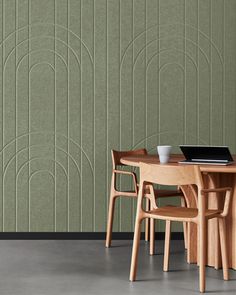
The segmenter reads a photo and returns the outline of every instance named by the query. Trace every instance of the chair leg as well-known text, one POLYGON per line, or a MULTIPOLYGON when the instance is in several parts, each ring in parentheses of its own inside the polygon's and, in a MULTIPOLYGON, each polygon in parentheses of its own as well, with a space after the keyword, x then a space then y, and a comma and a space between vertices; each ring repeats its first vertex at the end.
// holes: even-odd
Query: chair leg
POLYGON ((115 199, 117 199, 113 196, 111 196, 110 199, 109 205, 108 218, 107 225, 106 242, 106 247, 110 247, 111 245, 111 240, 112 230, 114 214, 115 203, 115 199))
POLYGON ((205 292, 205 266, 206 248, 206 220, 202 218, 202 220, 200 220, 200 222, 198 226, 199 230, 199 248, 198 246, 199 252, 199 284, 200 292, 205 292))
POLYGON ((150 246, 149 253, 150 255, 154 255, 155 253, 155 219, 151 218, 150 219, 150 246))
MULTIPOLYGON (((183 222, 183 227, 184 239, 184 243, 185 249, 187 249, 188 243, 187 238, 188 240, 188 236, 187 229, 188 224, 187 222, 183 222)), ((181 198, 181 205, 182 207, 186 207, 185 201, 184 198, 181 198)))
POLYGON ((140 240, 141 224, 141 220, 137 218, 136 217, 135 227, 133 243, 132 254, 131 262, 130 273, 130 281, 135 281, 136 277, 137 267, 138 253, 140 240))
MULTIPOLYGON (((146 218, 145 221, 145 241, 148 242, 149 238, 149 223, 150 219, 148 218, 146 218)), ((149 211, 150 209, 150 201, 147 197, 146 199, 146 211, 149 211)))
POLYGON ((190 229, 191 229, 190 227, 190 223, 188 223, 187 230, 187 263, 191 264, 189 263, 191 263, 190 254, 190 240, 191 242, 190 236, 191 232, 190 229))
POLYGON ((220 269, 221 265, 220 264, 220 242, 219 231, 220 233, 219 228, 219 223, 217 219, 216 221, 216 225, 215 223, 216 230, 215 228, 216 232, 215 248, 215 268, 216 270, 220 269))
POLYGON ((200 258, 200 247, 199 232, 199 226, 197 229, 197 265, 199 268, 200 258))
POLYGON ((186 250, 188 246, 188 239, 187 241, 188 237, 187 229, 188 223, 187 222, 183 222, 183 227, 184 241, 184 245, 186 250))
POLYGON ((165 241, 164 254, 164 258, 163 271, 166 271, 167 272, 169 268, 169 258, 170 242, 171 226, 171 221, 167 220, 166 219, 166 224, 165 237, 165 241))
POLYGON ((225 218, 219 218, 219 230, 220 240, 221 252, 222 260, 223 272, 223 276, 224 280, 229 280, 228 262, 227 251, 226 234, 226 229, 225 218))

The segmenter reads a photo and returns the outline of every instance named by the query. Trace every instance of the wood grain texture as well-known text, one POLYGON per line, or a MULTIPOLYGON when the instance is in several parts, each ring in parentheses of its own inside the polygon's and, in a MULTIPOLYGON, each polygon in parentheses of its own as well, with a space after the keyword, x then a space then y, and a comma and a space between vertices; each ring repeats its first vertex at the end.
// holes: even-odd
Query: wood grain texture
MULTIPOLYGON (((139 150, 125 151, 117 151, 113 150, 111 151, 112 165, 111 186, 110 195, 107 224, 106 242, 105 243, 106 247, 111 247, 112 235, 113 224, 115 209, 115 204, 118 198, 132 198, 137 200, 139 187, 139 183, 137 181, 137 177, 135 173, 130 171, 121 170, 121 166, 124 166, 121 161, 124 158, 131 156, 140 156, 147 155, 146 149, 137 149, 139 150), (132 189, 128 190, 123 190, 118 187, 118 176, 124 176, 129 177, 132 182, 132 189)), ((146 202, 147 211, 149 210, 149 206, 150 196, 154 195, 155 199, 171 197, 176 197, 183 198, 183 194, 181 190, 172 190, 156 189, 152 186, 147 186, 143 192, 146 198, 145 202, 146 202)), ((154 255, 155 233, 152 223, 149 230, 149 220, 145 225, 145 240, 148 241, 150 231, 150 255, 154 255)), ((126 218, 130 218, 129 214, 126 218)))
MULTIPOLYGON (((210 209, 219 209, 224 212, 224 206, 225 202, 228 211, 226 218, 226 227, 228 262, 229 267, 236 269, 236 210, 236 162, 231 165, 227 166, 203 165, 199 165, 203 177, 204 185, 209 190, 214 190, 208 194, 207 205, 210 209), (226 199, 222 195, 222 191, 215 189, 220 187, 224 188, 228 187, 232 188, 230 204, 228 207, 226 199)), ((219 231, 217 220, 214 219, 207 222, 207 246, 208 244, 206 259, 206 264, 217 269, 221 267, 221 255, 219 231)), ((196 263, 198 260, 198 249, 197 251, 198 235, 196 224, 188 223, 188 236, 187 241, 188 245, 187 258, 187 263, 196 263)), ((137 167, 140 167, 141 163, 160 165, 158 156, 146 155, 147 156, 125 157, 120 160, 124 164, 137 167)), ((183 185, 181 188, 185 196, 187 207, 197 208, 197 194, 196 189, 192 186, 183 185)), ((182 166, 182 164, 178 164, 178 161, 182 159, 182 155, 175 155, 170 158, 170 166, 175 167, 182 166)), ((236 159, 235 154, 232 158, 236 159)))
MULTIPOLYGON (((201 165, 186 165, 175 163, 159 164, 145 163, 144 161, 138 163, 140 170, 140 187, 138 195, 136 219, 131 262, 130 271, 130 280, 135 281, 137 272, 138 254, 140 239, 140 228, 142 221, 146 218, 150 219, 165 220, 166 224, 164 255, 163 271, 168 271, 171 222, 175 221, 191 223, 196 223, 198 234, 193 238, 197 239, 197 260, 199 267, 199 289, 201 293, 205 292, 206 284, 205 269, 207 262, 207 248, 210 249, 210 254, 215 253, 219 248, 217 244, 220 236, 221 253, 223 269, 223 276, 224 280, 229 280, 228 267, 228 257, 226 235, 226 226, 225 221, 229 211, 229 204, 232 194, 232 187, 207 188, 203 178, 203 174, 200 169, 201 165), (196 208, 168 206, 160 207, 156 204, 154 192, 150 194, 151 209, 146 211, 143 205, 143 200, 145 196, 145 186, 150 183, 163 185, 194 186, 197 188, 197 204, 196 208), (207 243, 207 224, 211 219, 219 221, 219 226, 209 226, 210 231, 217 231, 218 235, 216 237, 214 246, 207 243), (212 204, 207 201, 211 193, 225 194, 217 198, 223 198, 223 208, 219 208, 218 203, 216 208, 211 210, 212 204)), ((218 258, 216 262, 216 268, 218 268, 218 258)), ((193 249, 188 248, 188 252, 193 249)))

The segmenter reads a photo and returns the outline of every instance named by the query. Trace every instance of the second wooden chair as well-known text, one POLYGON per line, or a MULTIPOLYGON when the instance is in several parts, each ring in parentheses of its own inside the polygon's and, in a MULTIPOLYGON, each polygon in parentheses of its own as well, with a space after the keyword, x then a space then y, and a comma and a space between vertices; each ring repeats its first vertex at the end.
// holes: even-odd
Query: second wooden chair
MULTIPOLYGON (((118 197, 122 197, 137 198, 138 194, 139 186, 135 172, 126 171, 122 170, 117 166, 125 166, 121 162, 121 158, 130 156, 139 155, 147 155, 146 149, 137 149, 139 150, 125 151, 117 151, 113 150, 111 151, 112 157, 112 172, 110 194, 109 207, 107 225, 106 244, 106 248, 111 246, 112 233, 112 229, 114 216, 115 202, 118 197), (118 174, 123 175, 127 175, 133 178, 133 187, 134 187, 133 191, 121 191, 116 188, 117 176, 118 174)), ((184 200, 184 196, 181 190, 168 190, 154 189, 155 198, 160 198, 177 196, 182 198, 182 205, 184 200)), ((151 240, 150 247, 150 254, 153 255, 154 253, 154 222, 151 223, 150 240, 151 240)), ((145 190, 146 204, 146 208, 147 210, 151 209, 150 204, 150 188, 147 187, 145 190)), ((149 221, 147 218, 145 229, 145 240, 147 241, 149 238, 149 221)), ((187 239, 187 234, 185 234, 185 239, 187 239)))

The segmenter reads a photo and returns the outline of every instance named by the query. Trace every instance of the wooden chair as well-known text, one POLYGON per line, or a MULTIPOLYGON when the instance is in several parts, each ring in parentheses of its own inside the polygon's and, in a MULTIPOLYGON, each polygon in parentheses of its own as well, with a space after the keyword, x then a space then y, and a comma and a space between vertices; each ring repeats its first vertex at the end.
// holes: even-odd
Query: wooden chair
MULTIPOLYGON (((206 226, 207 220, 214 218, 218 218, 222 261, 223 269, 223 276, 224 280, 229 280, 227 255, 226 238, 225 217, 227 216, 231 197, 231 187, 212 189, 205 189, 199 167, 196 165, 187 166, 175 165, 161 165, 141 164, 140 171, 140 187, 137 204, 137 210, 132 255, 130 274, 130 280, 134 281, 136 277, 137 263, 140 235, 140 228, 142 220, 146 218, 165 220, 166 222, 165 249, 163 270, 168 272, 169 256, 170 230, 172 221, 189 222, 193 222, 197 224, 198 228, 198 248, 199 280, 200 292, 205 292, 205 271, 206 249, 206 226), (151 193, 151 199, 153 210, 145 211, 142 207, 142 201, 145 188, 150 183, 156 183, 164 185, 196 185, 198 194, 197 197, 197 208, 177 207, 171 207, 169 206, 158 208, 156 204, 153 190, 151 193), (223 193, 225 197, 223 210, 211 210, 206 207, 206 197, 210 192, 223 193)), ((152 186, 149 187, 152 191, 152 186)))
MULTIPOLYGON (((125 197, 138 198, 138 193, 139 185, 137 182, 137 178, 135 173, 118 169, 117 165, 118 166, 124 166, 120 161, 121 158, 126 156, 141 155, 146 155, 147 153, 146 149, 138 149, 140 150, 126 151, 117 151, 113 150, 111 151, 112 157, 112 176, 111 181, 110 196, 108 216, 107 226, 106 243, 106 247, 111 247, 111 241, 113 221, 114 216, 115 200, 119 197, 125 197), (134 189, 133 191, 121 191, 117 190, 116 185, 116 178, 117 174, 132 176, 134 189)), ((179 196, 184 199, 184 196, 181 190, 156 190, 155 188, 154 193, 156 198, 170 197, 175 196, 179 196)), ((155 237, 154 226, 154 221, 151 224, 151 229, 150 240, 153 240, 150 244, 150 254, 153 255, 154 253, 154 241, 155 237)), ((146 198, 146 210, 150 210, 150 192, 149 188, 146 188, 144 193, 146 198)), ((149 237, 149 221, 147 218, 145 228, 145 240, 147 241, 149 237)), ((187 233, 185 237, 187 240, 187 233)))

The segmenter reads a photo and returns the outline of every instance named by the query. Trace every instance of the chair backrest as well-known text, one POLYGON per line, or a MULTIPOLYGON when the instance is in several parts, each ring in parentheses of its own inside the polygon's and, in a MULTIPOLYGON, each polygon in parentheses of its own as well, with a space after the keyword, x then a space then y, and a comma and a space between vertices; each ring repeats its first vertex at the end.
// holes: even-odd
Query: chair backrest
MULTIPOLYGON (((204 216, 205 212, 205 197, 200 193, 204 186, 202 176, 198 165, 190 165, 188 166, 175 163, 166 165, 157 164, 159 165, 151 164, 140 163, 140 192, 138 198, 137 210, 140 210, 142 208, 143 190, 145 183, 150 183, 162 185, 170 185, 170 186, 174 185, 178 186, 185 185, 197 185, 198 191, 197 206, 199 210, 198 212, 198 216, 204 216)), ((153 204, 154 209, 155 207, 155 200, 153 196, 151 196, 151 201, 153 204)))
POLYGON ((111 150, 112 157, 112 161, 113 169, 116 169, 116 166, 119 165, 123 165, 120 161, 121 158, 123 157, 137 155, 145 155, 147 154, 147 150, 145 149, 137 149, 139 150, 122 151, 111 150))
POLYGON ((160 165, 140 163, 140 181, 145 182, 149 182, 158 184, 163 185, 174 185, 178 186, 183 185, 191 185, 196 184, 199 189, 203 189, 203 181, 199 167, 196 165, 183 166, 176 164, 160 165))

